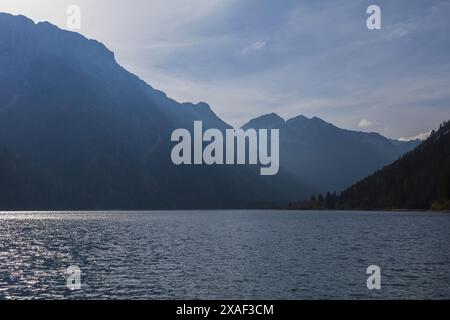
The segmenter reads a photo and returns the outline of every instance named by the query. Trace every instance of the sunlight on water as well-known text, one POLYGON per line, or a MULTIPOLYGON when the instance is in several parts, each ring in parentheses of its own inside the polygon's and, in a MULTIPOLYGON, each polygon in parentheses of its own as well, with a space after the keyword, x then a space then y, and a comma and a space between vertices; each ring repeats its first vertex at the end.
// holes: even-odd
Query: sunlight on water
POLYGON ((41 298, 133 298, 137 299, 234 298, 310 299, 319 298, 450 298, 450 254, 448 249, 450 237, 450 215, 444 213, 318 212, 241 211, 187 211, 183 212, 0 212, 0 299, 41 298), (371 264, 380 265, 382 272, 382 291, 369 291, 366 286, 366 268, 371 264), (66 269, 72 265, 79 266, 81 271, 81 290, 68 291, 66 269))

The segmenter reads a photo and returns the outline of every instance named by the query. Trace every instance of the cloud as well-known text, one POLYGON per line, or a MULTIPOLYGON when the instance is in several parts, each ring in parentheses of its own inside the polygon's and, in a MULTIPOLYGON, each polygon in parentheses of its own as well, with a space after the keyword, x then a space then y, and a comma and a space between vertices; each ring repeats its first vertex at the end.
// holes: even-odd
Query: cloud
POLYGON ((403 137, 398 140, 403 141, 409 141, 416 140, 418 139, 423 141, 427 139, 430 136, 431 132, 432 131, 426 131, 428 132, 423 132, 411 137, 403 137))
MULTIPOLYGON (((83 23, 81 33, 104 43, 115 52, 118 62, 156 88, 164 91, 178 101, 207 101, 226 122, 237 126, 263 113, 276 112, 287 118, 302 114, 310 117, 318 116, 341 127, 355 130, 366 128, 394 138, 412 136, 436 127, 450 115, 450 42, 448 38, 450 1, 436 0, 378 0, 383 12, 382 31, 369 31, 366 27, 366 5, 364 1, 341 2, 286 0, 282 4, 269 0, 136 0, 132 2, 103 0, 75 0, 82 7, 83 23)), ((34 0, 0 0, 0 11, 11 11, 24 14, 36 20, 48 20, 65 28, 67 5, 75 2, 70 0, 40 0, 37 7, 34 0)))
POLYGON ((358 123, 358 127, 361 128, 368 128, 373 126, 373 123, 370 121, 364 118, 358 123))
POLYGON ((247 55, 260 50, 264 48, 267 44, 267 40, 260 40, 252 43, 245 47, 241 50, 241 55, 247 55))
POLYGON ((407 36, 412 32, 420 26, 418 24, 410 23, 405 23, 401 22, 396 24, 395 24, 387 28, 387 38, 390 40, 395 40, 407 36))

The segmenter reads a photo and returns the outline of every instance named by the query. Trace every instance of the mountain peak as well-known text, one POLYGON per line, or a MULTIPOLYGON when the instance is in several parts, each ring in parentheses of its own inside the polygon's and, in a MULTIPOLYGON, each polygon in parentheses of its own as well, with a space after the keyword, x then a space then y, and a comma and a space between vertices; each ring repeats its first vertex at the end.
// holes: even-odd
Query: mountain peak
POLYGON ((312 121, 319 122, 327 124, 329 124, 329 123, 322 119, 316 116, 315 116, 311 118, 312 121))
POLYGON ((9 42, 13 39, 21 38, 25 40, 21 42, 12 42, 13 45, 12 50, 18 50, 14 54, 20 52, 25 55, 28 51, 28 57, 33 57, 33 53, 39 51, 48 54, 57 55, 66 57, 69 56, 73 59, 79 58, 84 61, 95 60, 102 60, 116 63, 114 53, 107 48, 104 44, 98 41, 87 38, 79 33, 62 29, 49 22, 45 21, 36 23, 27 17, 20 15, 13 15, 0 12, 0 36, 5 45, 11 45, 9 42))
POLYGON ((204 102, 200 102, 195 104, 190 102, 185 102, 180 104, 186 109, 190 109, 196 112, 208 112, 208 113, 212 112, 210 105, 204 102))
POLYGON ((28 23, 34 24, 33 20, 23 15, 15 15, 3 12, 0 12, 0 19, 4 20, 9 19, 15 19, 15 21, 20 21, 28 23))
POLYGON ((311 118, 309 118, 303 115, 299 115, 288 120, 287 121, 286 123, 291 126, 300 126, 315 127, 338 128, 331 123, 330 123, 320 118, 315 116, 311 118))
POLYGON ((210 105, 205 102, 200 102, 195 105, 196 107, 197 108, 203 110, 211 111, 211 109, 210 105))
POLYGON ((286 123, 290 123, 305 122, 312 120, 303 115, 299 115, 294 117, 293 117, 287 120, 286 123))
POLYGON ((251 120, 243 126, 242 127, 243 129, 247 129, 251 128, 256 129, 271 129, 276 128, 274 129, 280 128, 285 125, 285 120, 275 113, 270 113, 258 117, 251 120))

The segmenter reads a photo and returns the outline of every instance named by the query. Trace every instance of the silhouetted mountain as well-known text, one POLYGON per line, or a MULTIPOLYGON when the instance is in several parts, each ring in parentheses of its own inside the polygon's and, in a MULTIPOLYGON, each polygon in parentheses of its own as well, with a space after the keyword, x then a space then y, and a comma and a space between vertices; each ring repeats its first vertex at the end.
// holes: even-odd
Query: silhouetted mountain
POLYGON ((422 141, 418 139, 407 141, 402 141, 391 139, 389 139, 390 142, 396 146, 402 154, 403 154, 412 150, 419 145, 422 141))
POLYGON ((106 209, 209 208, 254 207, 263 203, 279 202, 306 197, 325 189, 340 189, 399 156, 398 148, 377 134, 365 134, 339 129, 318 119, 295 118, 286 122, 274 114, 253 120, 249 125, 253 127, 280 128, 282 132, 281 168, 278 176, 259 176, 259 166, 174 166, 170 160, 171 132, 177 128, 192 128, 194 120, 201 120, 205 129, 214 127, 223 130, 231 127, 219 118, 206 103, 179 103, 169 98, 117 64, 113 53, 102 44, 76 33, 61 30, 48 23, 35 23, 27 18, 0 13, 0 144, 8 150, 3 156, 2 172, 6 177, 0 188, 0 208, 69 209, 106 209), (17 171, 11 170, 17 163, 17 171))
POLYGON ((170 136, 175 128, 192 128, 194 120, 202 120, 204 128, 218 128, 223 130, 231 127, 217 117, 207 104, 178 103, 161 92, 154 89, 116 63, 113 53, 97 41, 87 39, 79 34, 61 30, 48 23, 35 24, 25 17, 0 14, 0 143, 37 171, 44 172, 52 183, 51 193, 56 195, 43 208, 90 208, 128 208, 133 209, 150 208, 238 207, 265 201, 287 199, 291 185, 304 190, 302 185, 282 172, 275 178, 260 177, 257 169, 244 166, 174 166, 170 158, 171 147, 170 136))
POLYGON ((0 146, 0 202, 2 210, 21 208, 25 210, 37 208, 49 203, 51 196, 49 185, 44 176, 37 173, 30 167, 23 163, 10 151, 0 146))
POLYGON ((347 189, 339 196, 328 194, 324 196, 315 197, 310 200, 290 205, 294 208, 321 208, 344 209, 417 209, 450 210, 450 121, 447 121, 424 142, 420 144, 417 148, 401 157, 402 158, 378 171, 347 189))
POLYGON ((309 119, 303 115, 285 121, 274 113, 251 120, 242 128, 280 128, 280 151, 281 167, 295 177, 300 179, 312 188, 321 192, 332 191, 340 192, 346 187, 399 158, 399 156, 417 146, 419 141, 404 142, 388 139, 377 133, 365 133, 341 129, 316 117, 309 119))
POLYGON ((245 131, 250 128, 255 129, 278 129, 282 128, 285 124, 285 121, 278 115, 274 113, 269 113, 271 114, 264 115, 251 120, 246 124, 242 127, 245 131))

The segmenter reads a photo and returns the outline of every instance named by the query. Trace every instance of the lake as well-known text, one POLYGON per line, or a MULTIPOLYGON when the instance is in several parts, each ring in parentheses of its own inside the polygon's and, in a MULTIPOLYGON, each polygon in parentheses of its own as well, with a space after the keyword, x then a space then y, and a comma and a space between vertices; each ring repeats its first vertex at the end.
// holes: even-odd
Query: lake
POLYGON ((257 211, 229 211, 123 212, 0 212, 0 299, 81 299, 351 299, 414 298, 450 299, 450 213, 407 212, 257 211), (368 276, 365 271, 372 264, 381 268, 381 290, 368 290, 366 283, 368 276), (80 270, 81 290, 67 289, 68 266, 78 266, 80 270))

